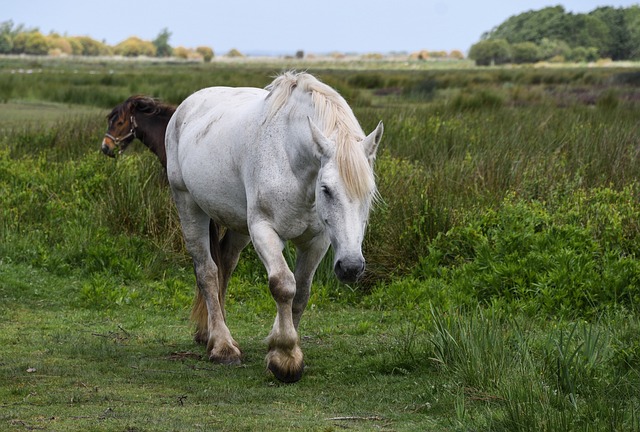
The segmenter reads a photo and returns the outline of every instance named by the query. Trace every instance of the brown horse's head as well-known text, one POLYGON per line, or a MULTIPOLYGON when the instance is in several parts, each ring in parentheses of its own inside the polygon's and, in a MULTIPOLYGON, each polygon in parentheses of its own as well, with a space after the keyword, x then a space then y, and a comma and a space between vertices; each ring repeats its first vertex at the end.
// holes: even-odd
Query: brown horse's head
POLYGON ((111 157, 115 157, 116 151, 123 152, 128 145, 136 138, 136 131, 137 125, 135 117, 136 100, 140 97, 136 96, 132 96, 122 103, 115 107, 107 117, 108 123, 108 128, 105 134, 101 145, 101 149, 103 153, 111 157))

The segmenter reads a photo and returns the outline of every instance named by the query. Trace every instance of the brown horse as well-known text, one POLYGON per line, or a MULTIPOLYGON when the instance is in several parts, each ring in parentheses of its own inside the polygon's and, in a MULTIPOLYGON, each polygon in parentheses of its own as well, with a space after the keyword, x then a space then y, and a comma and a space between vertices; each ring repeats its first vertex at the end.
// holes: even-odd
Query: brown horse
MULTIPOLYGON (((104 154, 113 157, 123 152, 132 141, 137 138, 157 156, 166 173, 167 161, 165 147, 165 134, 169 121, 176 110, 175 106, 169 105, 147 96, 136 95, 130 97, 122 103, 115 107, 107 117, 108 127, 101 144, 101 149, 104 154)), ((221 256, 221 249, 226 250, 231 247, 230 242, 224 238, 220 241, 220 229, 214 221, 210 219, 209 228, 209 236, 211 255, 214 261, 221 270, 221 278, 229 278, 237 262, 237 257, 230 257, 222 261, 221 256)), ((207 314, 206 306, 200 296, 201 291, 197 290, 192 316, 194 320, 201 321, 200 317, 207 314)), ((194 339, 199 343, 207 343, 207 330, 200 325, 194 339)), ((220 303, 224 305, 225 294, 221 293, 220 303)))
POLYGON ((177 107, 162 103, 150 97, 137 95, 130 97, 122 103, 115 107, 107 117, 108 121, 108 130, 104 137, 101 147, 103 153, 114 158, 117 150, 122 153, 131 142, 137 138, 157 156, 162 165, 166 169, 165 132, 169 121, 177 107))

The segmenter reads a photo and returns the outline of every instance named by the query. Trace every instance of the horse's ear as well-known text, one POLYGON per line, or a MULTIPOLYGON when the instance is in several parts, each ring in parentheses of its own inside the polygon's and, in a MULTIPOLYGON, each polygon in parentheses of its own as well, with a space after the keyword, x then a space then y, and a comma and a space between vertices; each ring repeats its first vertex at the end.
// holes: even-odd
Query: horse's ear
POLYGON ((312 136, 315 146, 314 152, 317 158, 319 159, 331 157, 334 151, 333 145, 330 140, 326 138, 310 117, 308 117, 309 124, 312 136))
POLYGON ((375 130, 368 135, 363 141, 363 147, 371 165, 372 165, 376 157, 376 153, 382 137, 384 129, 382 121, 381 120, 375 130))

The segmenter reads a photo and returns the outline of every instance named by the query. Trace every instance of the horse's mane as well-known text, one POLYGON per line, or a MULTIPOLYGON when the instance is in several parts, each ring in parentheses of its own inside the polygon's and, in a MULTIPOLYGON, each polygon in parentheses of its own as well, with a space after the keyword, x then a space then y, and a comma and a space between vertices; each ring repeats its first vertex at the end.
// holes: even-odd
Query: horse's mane
POLYGON ((152 117, 162 115, 166 115, 170 117, 175 111, 176 107, 159 101, 159 100, 143 95, 135 95, 130 97, 122 103, 115 107, 107 117, 110 118, 114 116, 123 114, 132 115, 134 111, 140 112, 152 117))
POLYGON ((279 112, 291 98, 294 91, 310 93, 315 113, 314 120, 325 136, 329 137, 336 145, 335 157, 339 172, 345 184, 346 189, 349 195, 356 198, 362 199, 376 194, 375 180, 373 172, 361 143, 365 136, 351 109, 342 96, 334 89, 307 73, 298 73, 289 71, 279 76, 266 88, 270 92, 267 98, 269 105, 267 119, 271 118, 279 112))

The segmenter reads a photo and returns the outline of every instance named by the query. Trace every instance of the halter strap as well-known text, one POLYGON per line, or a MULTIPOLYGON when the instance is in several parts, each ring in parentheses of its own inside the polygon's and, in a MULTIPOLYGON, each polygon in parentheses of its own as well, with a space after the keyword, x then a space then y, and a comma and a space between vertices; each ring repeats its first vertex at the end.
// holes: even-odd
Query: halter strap
POLYGON ((136 129, 138 126, 136 122, 135 117, 132 115, 130 119, 131 128, 129 132, 125 135, 121 137, 116 137, 112 135, 107 132, 104 136, 112 140, 117 148, 119 148, 120 144, 124 141, 133 136, 136 139, 136 129))

